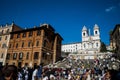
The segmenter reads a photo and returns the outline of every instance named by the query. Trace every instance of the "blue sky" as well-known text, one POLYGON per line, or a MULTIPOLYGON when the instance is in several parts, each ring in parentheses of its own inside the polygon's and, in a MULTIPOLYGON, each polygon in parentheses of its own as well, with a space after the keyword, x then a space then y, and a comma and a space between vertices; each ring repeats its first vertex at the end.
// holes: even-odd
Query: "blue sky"
POLYGON ((81 42, 81 32, 84 25, 91 30, 92 33, 93 26, 96 24, 100 27, 101 39, 105 44, 109 44, 109 31, 113 29, 115 29, 114 28, 116 24, 120 24, 120 0, 0 0, 0 25, 4 25, 7 23, 12 23, 12 21, 16 22, 14 23, 24 28, 27 27, 27 28, 31 28, 34 26, 38 26, 41 24, 46 23, 51 24, 56 31, 57 32, 63 37, 63 44, 75 42, 81 42))

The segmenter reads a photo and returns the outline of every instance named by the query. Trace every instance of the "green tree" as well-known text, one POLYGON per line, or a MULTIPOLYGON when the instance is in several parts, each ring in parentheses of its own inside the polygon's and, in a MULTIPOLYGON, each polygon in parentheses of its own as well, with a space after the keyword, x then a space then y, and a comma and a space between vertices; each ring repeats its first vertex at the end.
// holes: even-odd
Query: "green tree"
POLYGON ((106 45, 105 46, 104 42, 101 42, 100 52, 107 52, 106 45))

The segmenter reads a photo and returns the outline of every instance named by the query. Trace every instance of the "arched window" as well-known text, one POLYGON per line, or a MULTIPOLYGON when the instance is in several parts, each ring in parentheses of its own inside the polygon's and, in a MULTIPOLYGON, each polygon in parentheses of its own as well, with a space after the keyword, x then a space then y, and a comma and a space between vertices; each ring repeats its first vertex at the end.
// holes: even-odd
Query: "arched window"
POLYGON ((95 30, 95 34, 98 34, 97 30, 96 32, 95 30))
POLYGON ((3 43, 2 46, 2 48, 6 48, 7 47, 5 43, 3 43))
POLYGON ((96 47, 98 47, 98 43, 96 43, 96 47))
POLYGON ((83 33, 83 36, 85 36, 85 33, 83 33))

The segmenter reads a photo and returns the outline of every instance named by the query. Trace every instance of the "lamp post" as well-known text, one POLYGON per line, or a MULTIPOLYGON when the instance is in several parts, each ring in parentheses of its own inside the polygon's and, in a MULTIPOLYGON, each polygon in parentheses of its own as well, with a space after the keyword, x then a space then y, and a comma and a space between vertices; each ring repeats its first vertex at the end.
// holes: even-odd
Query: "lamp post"
POLYGON ((46 54, 49 55, 51 54, 47 52, 46 54))
POLYGON ((49 58, 50 58, 50 53, 48 51, 46 54, 48 57, 47 56, 48 62, 49 64, 50 62, 49 58))

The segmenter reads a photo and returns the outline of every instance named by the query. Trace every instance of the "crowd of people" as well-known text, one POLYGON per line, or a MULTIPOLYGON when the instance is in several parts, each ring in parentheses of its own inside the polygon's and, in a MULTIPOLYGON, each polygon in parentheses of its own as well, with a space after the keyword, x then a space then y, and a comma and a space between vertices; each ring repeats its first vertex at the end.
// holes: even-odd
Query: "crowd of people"
POLYGON ((14 65, 7 65, 2 67, 1 65, 0 70, 0 80, 120 80, 120 69, 119 60, 118 60, 111 56, 107 56, 107 57, 102 59, 86 60, 74 59, 70 57, 65 58, 62 62, 61 60, 61 66, 64 65, 69 65, 69 67, 53 67, 58 65, 57 64, 52 66, 52 67, 43 66, 43 64, 41 64, 37 66, 35 66, 33 70, 33 68, 24 67, 22 68, 18 68, 14 65))

